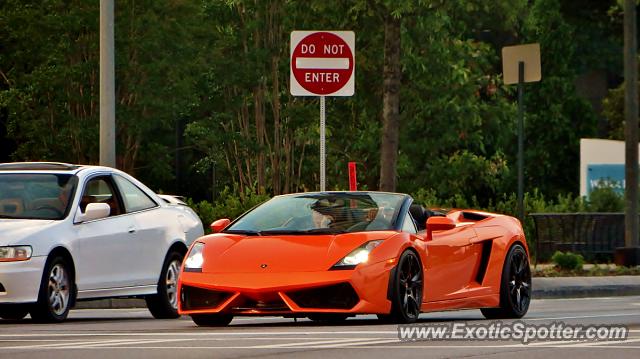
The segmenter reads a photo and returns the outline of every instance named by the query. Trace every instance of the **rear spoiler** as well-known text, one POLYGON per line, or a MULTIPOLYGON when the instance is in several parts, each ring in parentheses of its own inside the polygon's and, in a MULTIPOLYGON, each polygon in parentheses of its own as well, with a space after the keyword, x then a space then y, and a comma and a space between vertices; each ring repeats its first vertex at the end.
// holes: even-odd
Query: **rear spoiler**
POLYGON ((159 197, 167 203, 169 204, 182 205, 187 205, 185 201, 187 199, 183 196, 173 195, 162 194, 158 194, 159 197))

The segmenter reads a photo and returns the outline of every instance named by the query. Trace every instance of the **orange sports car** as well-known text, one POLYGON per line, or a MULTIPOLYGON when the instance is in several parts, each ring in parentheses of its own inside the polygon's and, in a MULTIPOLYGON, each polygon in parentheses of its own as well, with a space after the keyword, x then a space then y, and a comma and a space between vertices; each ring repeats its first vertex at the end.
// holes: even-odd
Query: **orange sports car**
POLYGON ((421 312, 469 308, 479 308, 486 318, 520 318, 527 312, 531 297, 531 277, 527 244, 519 221, 513 217, 472 210, 436 211, 414 204, 410 195, 378 192, 320 192, 277 196, 249 211, 234 221, 219 219, 211 225, 214 233, 197 239, 190 248, 179 277, 179 313, 190 316, 199 326, 225 326, 236 316, 260 315, 292 317, 308 317, 313 320, 336 321, 359 314, 377 314, 380 319, 401 323, 414 323, 421 312))

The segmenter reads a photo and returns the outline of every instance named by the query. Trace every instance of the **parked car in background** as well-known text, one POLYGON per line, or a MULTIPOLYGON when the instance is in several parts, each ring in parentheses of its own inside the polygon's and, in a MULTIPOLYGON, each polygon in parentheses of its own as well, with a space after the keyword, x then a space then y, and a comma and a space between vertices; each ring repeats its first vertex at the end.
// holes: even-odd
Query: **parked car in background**
POLYGON ((157 318, 177 318, 177 282, 181 263, 189 245, 203 234, 203 226, 195 212, 174 197, 164 200, 136 179, 114 168, 58 163, 0 163, 0 319, 23 319, 29 312, 35 321, 59 322, 64 320, 77 301, 117 297, 144 297, 152 315, 157 318))

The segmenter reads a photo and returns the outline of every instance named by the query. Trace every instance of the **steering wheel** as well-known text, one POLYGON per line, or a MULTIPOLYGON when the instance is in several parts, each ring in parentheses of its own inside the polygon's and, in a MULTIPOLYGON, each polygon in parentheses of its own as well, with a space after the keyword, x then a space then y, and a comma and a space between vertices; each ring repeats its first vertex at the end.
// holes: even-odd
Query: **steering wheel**
POLYGON ((64 212, 54 206, 47 204, 43 204, 34 209, 35 210, 48 210, 56 213, 56 215, 61 216, 65 213, 64 212))

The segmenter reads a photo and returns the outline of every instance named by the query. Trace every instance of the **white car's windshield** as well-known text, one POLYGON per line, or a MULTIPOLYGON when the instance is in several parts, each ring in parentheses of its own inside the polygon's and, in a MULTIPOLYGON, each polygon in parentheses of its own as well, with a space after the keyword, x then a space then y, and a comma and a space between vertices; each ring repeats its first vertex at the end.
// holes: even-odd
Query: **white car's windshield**
POLYGON ((313 193, 282 196, 276 197, 257 207, 242 217, 225 230, 226 233, 237 233, 263 235, 274 234, 307 234, 342 233, 393 229, 396 218, 404 200, 404 195, 381 193, 362 193, 313 193))
POLYGON ((0 218, 29 219, 49 219, 58 220, 64 218, 68 212, 77 181, 77 177, 69 174, 29 173, 6 173, 0 175, 0 218))

